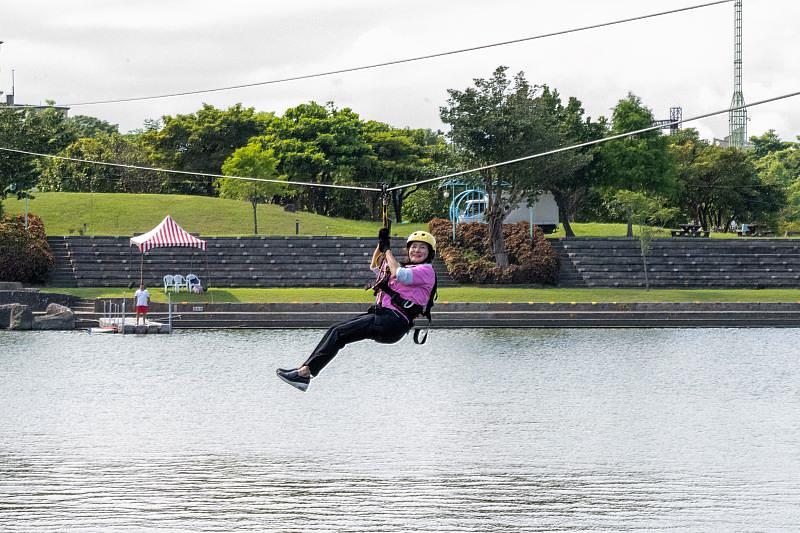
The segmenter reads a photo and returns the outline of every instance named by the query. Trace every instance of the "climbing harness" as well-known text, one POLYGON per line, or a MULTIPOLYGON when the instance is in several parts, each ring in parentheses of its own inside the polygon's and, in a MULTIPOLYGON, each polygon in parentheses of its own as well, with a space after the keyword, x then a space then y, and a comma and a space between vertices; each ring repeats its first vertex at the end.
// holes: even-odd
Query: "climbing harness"
MULTIPOLYGON (((383 293, 388 294, 392 303, 408 320, 413 328, 415 319, 421 315, 427 318, 428 323, 424 330, 424 335, 420 336, 421 329, 415 329, 413 338, 415 343, 420 345, 426 342, 429 328, 431 323, 431 308, 438 297, 437 288, 437 282, 434 271, 434 285, 431 291, 427 304, 423 306, 403 297, 389 285, 391 273, 384 255, 379 261, 379 265, 375 283, 367 288, 373 290, 377 300, 376 306, 380 307, 381 299, 378 294, 383 293)), ((391 222, 388 214, 389 192, 387 184, 382 184, 381 189, 382 215, 383 228, 391 228, 391 222)), ((415 232, 409 238, 407 245, 414 241, 424 242, 429 245, 431 252, 435 253, 435 239, 425 232, 415 232)))
POLYGON ((415 329, 413 338, 415 343, 420 345, 425 343, 427 339, 429 329, 432 321, 431 314, 431 310, 438 295, 437 289, 438 282, 434 273, 434 284, 429 297, 427 304, 423 306, 403 297, 389 285, 390 275, 382 275, 373 287, 374 294, 377 296, 379 292, 388 294, 392 303, 408 320, 412 327, 414 326, 414 321, 419 315, 424 316, 427 320, 427 324, 424 328, 424 335, 420 336, 421 329, 415 329))

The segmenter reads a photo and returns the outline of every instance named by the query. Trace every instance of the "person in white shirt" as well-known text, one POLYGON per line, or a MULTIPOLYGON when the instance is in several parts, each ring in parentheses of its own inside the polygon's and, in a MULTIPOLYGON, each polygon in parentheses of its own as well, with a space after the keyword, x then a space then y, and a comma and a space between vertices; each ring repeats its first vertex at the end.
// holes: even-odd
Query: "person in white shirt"
POLYGON ((145 326, 147 322, 147 315, 150 296, 144 284, 142 283, 134 295, 136 307, 136 325, 138 325, 140 316, 142 316, 142 322, 145 326))

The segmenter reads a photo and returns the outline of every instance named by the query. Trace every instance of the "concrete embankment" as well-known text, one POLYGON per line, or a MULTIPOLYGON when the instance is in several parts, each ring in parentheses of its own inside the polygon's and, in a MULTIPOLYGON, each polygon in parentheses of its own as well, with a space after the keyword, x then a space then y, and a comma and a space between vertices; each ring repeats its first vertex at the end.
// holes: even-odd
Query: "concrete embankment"
MULTIPOLYGON (((447 328, 507 327, 512 328, 586 328, 661 327, 678 328, 711 327, 800 327, 800 303, 552 303, 439 303, 434 307, 432 328, 447 328)), ((368 306, 364 304, 342 303, 216 303, 212 304, 178 304, 173 306, 173 328, 325 328, 365 311, 368 306)), ((153 304, 150 315, 157 316, 159 321, 166 322, 167 306, 163 304, 153 304)), ((97 301, 95 310, 102 311, 102 301, 97 301)), ((417 325, 424 325, 426 321, 420 318, 417 325)))

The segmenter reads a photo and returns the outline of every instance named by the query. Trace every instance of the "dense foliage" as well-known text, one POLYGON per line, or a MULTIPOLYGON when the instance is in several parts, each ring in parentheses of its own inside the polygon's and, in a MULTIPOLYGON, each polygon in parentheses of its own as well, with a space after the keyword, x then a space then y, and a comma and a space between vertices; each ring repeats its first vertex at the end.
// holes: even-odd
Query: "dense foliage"
MULTIPOLYGON (((487 167, 494 163, 521 158, 572 144, 575 139, 564 123, 566 117, 557 92, 546 86, 531 85, 520 71, 512 80, 506 75, 507 67, 498 67, 490 79, 474 79, 474 86, 463 90, 448 90, 449 98, 446 106, 440 107, 440 119, 451 127, 448 136, 466 165, 473 167, 487 167)), ((485 215, 489 230, 489 244, 498 267, 504 268, 510 264, 504 241, 503 222, 509 213, 522 202, 530 200, 562 177, 574 175, 591 162, 591 154, 573 150, 554 153, 547 157, 534 158, 508 165, 485 168, 479 172, 479 183, 486 193, 487 205, 485 215)))
POLYGON ((530 228, 527 222, 502 225, 510 265, 505 268, 498 267, 493 258, 488 252, 488 225, 479 223, 458 224, 455 242, 452 241, 452 225, 447 219, 435 219, 429 222, 429 230, 437 239, 437 253, 444 261, 450 274, 456 281, 486 284, 554 284, 558 283, 559 265, 558 256, 540 229, 535 229, 533 242, 530 237, 530 228))
MULTIPOLYGON (((43 191, 70 192, 115 192, 138 193, 158 193, 165 192, 169 180, 166 174, 140 169, 80 162, 63 159, 45 159, 40 162, 41 173, 38 188, 43 191)), ((139 137, 112 133, 98 132, 94 137, 81 137, 61 151, 61 155, 69 158, 145 167, 152 166, 151 152, 139 137)))
MULTIPOLYGON (((56 107, 15 109, 0 105, 0 146, 85 160, 183 171, 178 174, 0 152, 0 201, 9 195, 32 198, 35 191, 159 193, 182 193, 235 198, 250 202, 255 216, 259 202, 291 203, 300 211, 359 220, 378 220, 382 213, 377 191, 331 189, 330 184, 374 188, 419 182, 484 165, 489 165, 651 126, 655 114, 633 93, 619 100, 609 119, 587 117, 577 97, 562 98, 555 88, 525 80, 524 72, 512 77, 501 65, 487 79, 476 79, 474 85, 442 95, 441 120, 451 127, 446 135, 426 128, 398 127, 365 119, 351 109, 312 102, 302 103, 278 115, 237 104, 222 110, 205 103, 198 111, 145 121, 142 129, 122 134, 116 125, 87 115, 68 116, 56 107), (316 184, 320 187, 291 186, 277 192, 269 188, 221 182, 199 173, 220 174, 239 148, 256 145, 275 159, 274 178, 316 184)), ((775 231, 800 231, 800 143, 782 140, 773 130, 750 138, 749 149, 727 148, 700 138, 695 130, 684 129, 671 136, 656 130, 594 146, 554 153, 455 177, 456 187, 481 187, 487 194, 491 256, 500 267, 508 263, 503 222, 509 211, 536 198, 540 192, 550 191, 558 204, 560 221, 568 237, 573 234, 569 222, 633 222, 634 210, 621 208, 620 193, 637 195, 675 213, 665 224, 695 221, 709 231, 730 231, 736 221, 775 231)), ((394 221, 425 221, 448 214, 449 203, 440 193, 438 181, 392 190, 390 209, 394 221)), ((253 169, 230 170, 239 163, 231 162, 229 173, 245 174, 253 169)))
POLYGON ((0 281, 17 281, 25 283, 41 283, 47 280, 54 265, 55 261, 47 242, 44 225, 41 219, 35 215, 29 214, 27 231, 25 227, 25 216, 5 217, 0 221, 0 281))

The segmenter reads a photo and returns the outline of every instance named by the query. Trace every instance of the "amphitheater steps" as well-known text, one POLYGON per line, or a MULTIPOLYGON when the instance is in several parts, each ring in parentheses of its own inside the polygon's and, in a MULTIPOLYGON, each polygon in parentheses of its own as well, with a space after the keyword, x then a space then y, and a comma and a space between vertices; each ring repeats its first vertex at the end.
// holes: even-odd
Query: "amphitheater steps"
MULTIPOLYGON (((800 244, 797 240, 780 239, 737 240, 693 239, 655 239, 647 259, 647 277, 651 288, 787 288, 800 286, 800 244)), ((638 288, 647 286, 638 239, 605 238, 561 239, 564 251, 588 287, 638 288)))
MULTIPOLYGON (((155 249, 142 256, 136 248, 131 248, 127 237, 81 237, 51 238, 53 246, 62 246, 66 241, 68 254, 60 256, 60 264, 72 264, 72 270, 69 276, 62 270, 50 283, 82 287, 114 287, 138 285, 142 268, 144 282, 150 287, 161 287, 165 274, 197 274, 205 286, 226 287, 361 287, 374 281, 374 274, 367 268, 375 246, 374 238, 314 237, 267 237, 207 238, 207 252, 189 248, 165 248, 155 249)), ((435 263, 440 287, 456 286, 443 263, 437 259, 435 263)), ((393 239, 394 249, 403 249, 405 244, 403 239, 393 239)))
POLYGON ((67 240, 64 238, 48 238, 47 241, 55 260, 55 265, 49 281, 49 285, 63 287, 77 287, 77 281, 74 275, 74 270, 70 254, 67 240))
POLYGON ((587 286, 580 272, 576 267, 572 259, 566 249, 562 240, 558 239, 548 239, 555 252, 558 254, 560 266, 558 287, 585 287, 587 286))

